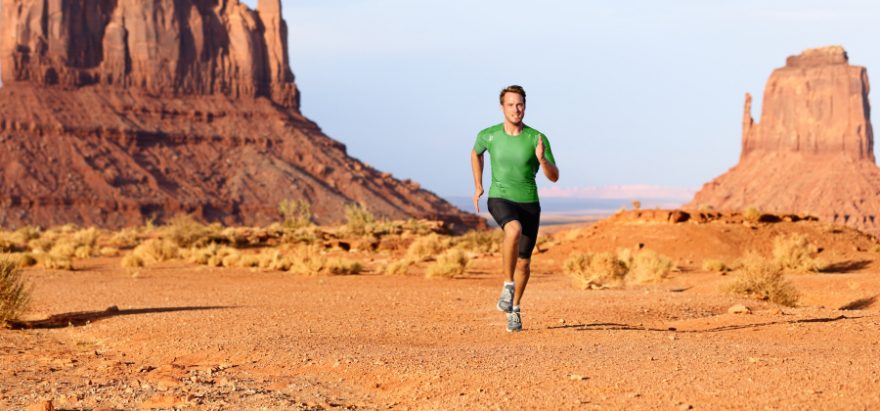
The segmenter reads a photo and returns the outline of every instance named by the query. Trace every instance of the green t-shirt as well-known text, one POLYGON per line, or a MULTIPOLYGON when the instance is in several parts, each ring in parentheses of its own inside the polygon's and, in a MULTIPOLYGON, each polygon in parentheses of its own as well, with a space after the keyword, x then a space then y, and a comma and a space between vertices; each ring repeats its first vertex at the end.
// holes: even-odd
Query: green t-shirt
POLYGON ((509 135, 504 131, 503 123, 485 129, 479 132, 473 149, 478 155, 488 150, 491 162, 491 172, 492 178, 488 198, 502 198, 510 201, 526 203, 539 201, 536 182, 535 178, 540 166, 539 162, 535 154, 538 136, 542 136, 546 160, 555 165, 555 161, 547 137, 538 131, 528 126, 524 126, 522 132, 516 136, 509 135))

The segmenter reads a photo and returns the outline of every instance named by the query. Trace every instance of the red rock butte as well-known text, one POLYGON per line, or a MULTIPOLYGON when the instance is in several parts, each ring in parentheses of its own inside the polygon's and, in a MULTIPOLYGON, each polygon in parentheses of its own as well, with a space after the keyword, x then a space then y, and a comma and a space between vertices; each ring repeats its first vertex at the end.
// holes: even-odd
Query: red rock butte
POLYGON ((870 121, 869 86, 866 68, 849 65, 847 52, 840 45, 806 50, 799 55, 788 57, 785 67, 774 70, 765 89, 760 122, 755 122, 751 115, 751 96, 746 94, 743 118, 742 149, 739 163, 724 174, 704 185, 688 206, 693 208, 709 206, 721 210, 740 210, 751 207, 770 212, 811 214, 825 221, 848 225, 876 235, 880 233, 880 170, 875 164, 872 127, 870 121))
POLYGON ((320 128, 301 114, 299 93, 288 61, 287 26, 281 15, 281 0, 260 0, 255 11, 236 0, 126 0, 104 1, 76 0, 2 0, 0 12, 0 67, 3 85, 0 89, 0 227, 70 223, 116 227, 138 224, 149 218, 164 219, 178 213, 191 213, 199 219, 234 224, 264 224, 279 219, 278 204, 284 199, 301 199, 310 203, 317 223, 344 221, 344 206, 358 201, 378 216, 389 218, 423 218, 445 220, 460 229, 485 224, 479 217, 462 211, 410 180, 399 180, 347 155, 345 146, 323 134, 320 128))

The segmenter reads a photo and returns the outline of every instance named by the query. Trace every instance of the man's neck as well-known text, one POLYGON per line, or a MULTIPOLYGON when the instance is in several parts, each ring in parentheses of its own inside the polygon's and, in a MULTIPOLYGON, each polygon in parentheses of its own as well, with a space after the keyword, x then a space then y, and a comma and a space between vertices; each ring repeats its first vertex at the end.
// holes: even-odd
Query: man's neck
POLYGON ((504 131, 509 135, 516 136, 520 134, 524 128, 524 124, 521 122, 517 124, 512 123, 505 121, 503 125, 504 131))

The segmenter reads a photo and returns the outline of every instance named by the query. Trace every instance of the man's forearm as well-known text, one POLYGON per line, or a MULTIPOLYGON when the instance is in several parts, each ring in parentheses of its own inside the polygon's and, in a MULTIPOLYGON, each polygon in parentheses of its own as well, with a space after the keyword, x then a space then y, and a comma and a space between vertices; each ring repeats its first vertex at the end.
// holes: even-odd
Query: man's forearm
POLYGON ((541 162, 541 167, 543 170, 544 174, 550 181, 555 182, 559 179, 559 172, 558 167, 554 164, 546 160, 541 162))
POLYGON ((471 160, 472 169, 475 189, 480 190, 484 187, 482 185, 483 165, 483 154, 478 154, 474 151, 472 151, 471 160))

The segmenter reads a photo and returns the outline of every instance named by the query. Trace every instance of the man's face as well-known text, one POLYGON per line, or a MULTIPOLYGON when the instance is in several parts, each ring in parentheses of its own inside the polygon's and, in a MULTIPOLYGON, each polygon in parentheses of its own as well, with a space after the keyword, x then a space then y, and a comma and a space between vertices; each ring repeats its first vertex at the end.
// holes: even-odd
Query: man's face
POLYGON ((525 110, 525 103, 523 97, 516 93, 508 92, 503 95, 501 107, 505 117, 506 121, 512 124, 520 124, 524 118, 525 110))

